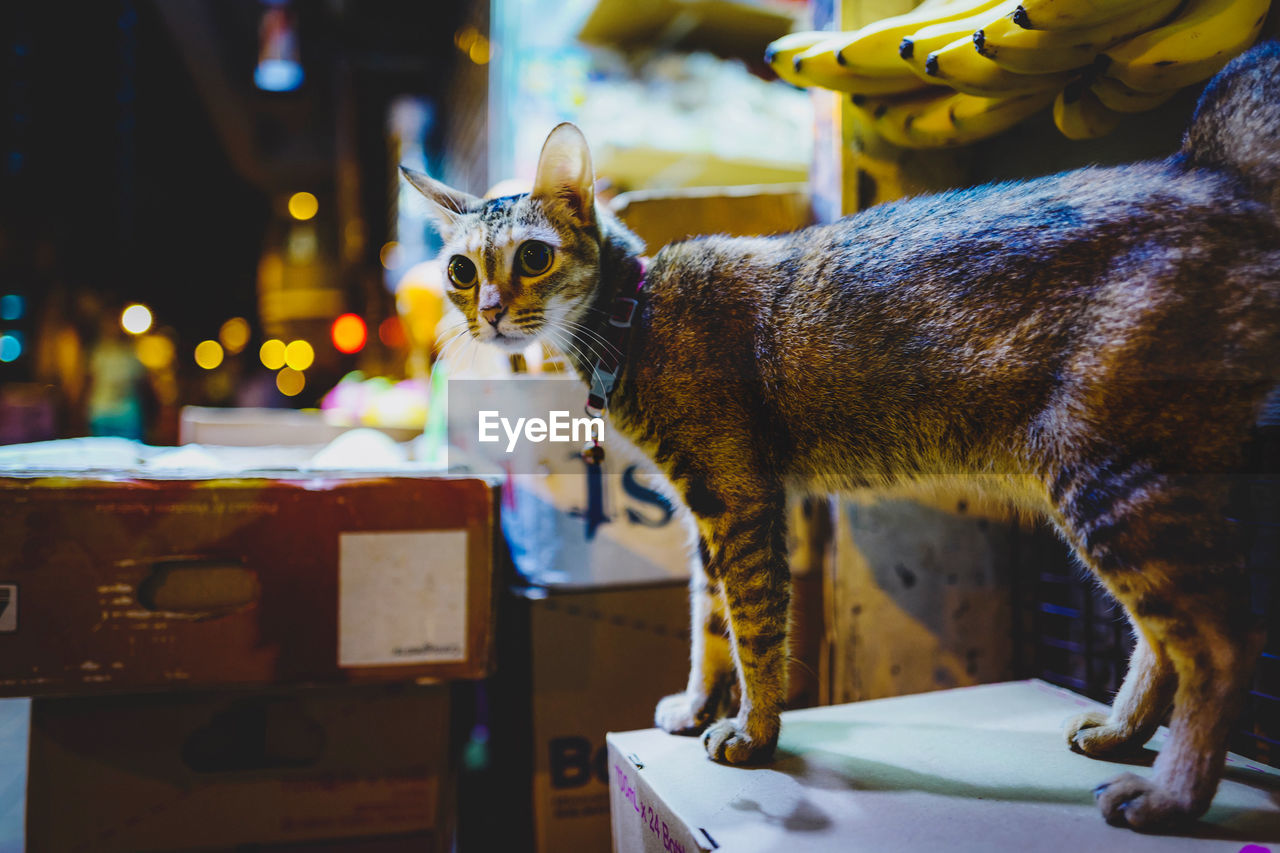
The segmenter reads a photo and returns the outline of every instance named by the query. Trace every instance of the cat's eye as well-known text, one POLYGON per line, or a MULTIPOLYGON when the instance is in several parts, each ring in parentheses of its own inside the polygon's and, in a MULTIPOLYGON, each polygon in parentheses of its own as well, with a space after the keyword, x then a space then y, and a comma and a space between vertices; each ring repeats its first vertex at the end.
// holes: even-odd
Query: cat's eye
POLYGON ((553 258, 553 249, 543 241, 531 240, 522 244, 518 251, 519 268, 524 275, 535 276, 545 273, 551 266, 553 258))
POLYGON ((460 255, 455 255, 450 260, 447 266, 448 277, 455 286, 462 289, 471 288, 477 284, 477 270, 475 264, 469 259, 460 255))

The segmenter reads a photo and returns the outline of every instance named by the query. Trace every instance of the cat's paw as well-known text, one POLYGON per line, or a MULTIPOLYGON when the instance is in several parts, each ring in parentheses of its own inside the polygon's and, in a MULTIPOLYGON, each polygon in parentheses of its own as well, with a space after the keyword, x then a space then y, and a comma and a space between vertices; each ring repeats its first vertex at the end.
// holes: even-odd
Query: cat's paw
POLYGON ((1135 734, 1110 723, 1107 713, 1098 711, 1089 711, 1076 715, 1067 721, 1064 732, 1068 745, 1075 751, 1094 757, 1110 756, 1139 749, 1143 744, 1137 743, 1135 734))
POLYGON ((668 733, 684 735, 698 734, 704 731, 714 717, 716 710, 709 697, 693 696, 687 693, 678 693, 662 698, 656 707, 654 717, 655 725, 668 733))
POLYGON ((771 733, 765 732, 753 737, 736 719, 721 719, 706 729, 702 736, 702 742, 709 756, 714 760, 730 764, 746 764, 767 761, 772 755, 776 747, 778 736, 778 728, 775 724, 771 733))
POLYGON ((1094 796, 1105 819, 1114 826, 1126 826, 1139 831, 1162 831, 1178 827, 1192 820, 1205 810, 1194 808, 1180 801, 1173 795, 1157 786, 1154 781, 1131 773, 1126 773, 1094 789, 1094 796))

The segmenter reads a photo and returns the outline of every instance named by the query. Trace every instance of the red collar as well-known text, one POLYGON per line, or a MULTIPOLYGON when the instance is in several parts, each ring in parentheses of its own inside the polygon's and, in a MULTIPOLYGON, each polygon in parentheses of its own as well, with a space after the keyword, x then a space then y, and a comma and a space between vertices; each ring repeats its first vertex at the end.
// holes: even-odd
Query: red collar
POLYGON ((591 377, 587 403, 585 409, 590 417, 602 417, 608 406, 610 398, 617 384, 617 378, 626 350, 629 334, 646 280, 648 259, 642 256, 637 258, 640 267, 635 289, 627 296, 625 289, 615 296, 608 323, 604 329, 603 336, 608 343, 597 356, 591 368, 591 377))

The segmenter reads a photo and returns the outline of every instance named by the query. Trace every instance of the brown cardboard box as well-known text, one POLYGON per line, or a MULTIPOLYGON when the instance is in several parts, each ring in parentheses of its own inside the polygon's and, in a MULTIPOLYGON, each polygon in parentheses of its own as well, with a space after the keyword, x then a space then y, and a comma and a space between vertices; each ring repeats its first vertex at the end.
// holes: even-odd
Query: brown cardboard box
POLYGON ((652 725, 653 708, 663 695, 682 689, 688 677, 688 595, 686 582, 640 587, 613 587, 590 590, 528 589, 506 599, 503 615, 503 645, 492 698, 496 723, 493 741, 492 785, 484 785, 487 800, 504 803, 502 821, 492 821, 488 810, 472 816, 483 825, 468 828, 466 839, 474 849, 531 849, 544 852, 609 849, 609 792, 605 767, 605 734, 608 730, 652 725))
POLYGON ((651 587, 556 594, 531 602, 533 669, 532 687, 534 762, 533 793, 537 850, 606 850, 609 834, 608 781, 604 774, 605 734, 611 730, 652 724, 653 710, 661 696, 682 689, 687 680, 689 647, 687 583, 651 587))
MULTIPOLYGON (((758 851, 893 851, 899 853, 962 851, 1220 851, 1234 853, 1280 840, 1280 804, 1273 798, 1280 772, 1232 755, 1213 806, 1188 837, 1146 835, 1106 825, 1090 794, 1095 786, 1125 771, 1148 775, 1151 768, 1103 762, 1069 751, 1060 734, 1066 717, 1101 705, 1040 681, 1026 681, 957 689, 784 713, 777 756, 771 763, 755 767, 732 767, 710 762, 697 739, 674 737, 654 729, 607 735, 615 853, 719 851, 723 853, 758 851)), ((1150 746, 1157 749, 1167 733, 1162 730, 1150 746)))
POLYGON ((395 685, 298 690, 36 700, 32 707, 27 817, 27 850, 88 851, 169 851, 377 836, 411 836, 416 850, 449 851, 453 825, 454 772, 449 755, 450 708, 448 688, 395 685))
POLYGON ((496 489, 485 479, 420 476, 303 474, 241 479, 144 479, 101 472, 83 476, 0 477, 0 695, 33 695, 202 685, 311 683, 481 677, 489 671, 492 655, 493 579, 497 540, 496 489))
POLYGON ((612 207, 621 219, 644 240, 651 253, 668 243, 703 234, 721 234, 745 236, 777 234, 797 230, 812 223, 809 195, 806 184, 778 184, 774 185, 722 186, 664 190, 639 190, 620 194, 612 203, 612 207))

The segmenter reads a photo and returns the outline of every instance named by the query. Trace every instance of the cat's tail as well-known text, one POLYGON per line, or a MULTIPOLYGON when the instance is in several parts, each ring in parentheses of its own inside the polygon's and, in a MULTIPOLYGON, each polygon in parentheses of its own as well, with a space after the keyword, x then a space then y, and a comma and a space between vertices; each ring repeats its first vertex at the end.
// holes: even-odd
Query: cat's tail
POLYGON ((1229 171, 1240 175, 1255 188, 1262 197, 1270 199, 1273 208, 1280 210, 1280 42, 1269 41, 1257 45, 1233 60, 1208 83, 1200 99, 1183 142, 1181 156, 1188 165, 1229 171))

